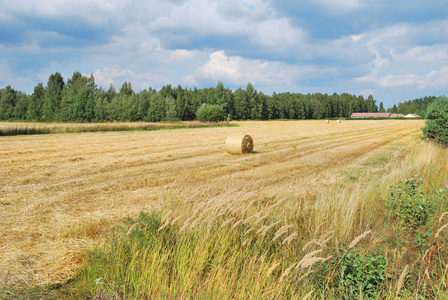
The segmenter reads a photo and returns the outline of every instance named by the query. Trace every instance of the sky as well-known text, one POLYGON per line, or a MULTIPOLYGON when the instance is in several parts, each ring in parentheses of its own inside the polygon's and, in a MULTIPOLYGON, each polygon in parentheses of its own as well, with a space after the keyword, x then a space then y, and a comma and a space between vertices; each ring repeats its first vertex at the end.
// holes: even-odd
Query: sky
POLYGON ((124 82, 130 82, 134 90, 138 91, 152 87, 158 89, 167 84, 189 88, 215 87, 220 80, 227 87, 234 90, 251 82, 257 90, 269 95, 273 92, 314 93, 348 93, 365 96, 372 95, 377 102, 383 102, 386 108, 403 101, 428 96, 448 95, 448 6, 445 0, 271 0, 125 0, 0 0, 0 88, 10 85, 15 89, 30 94, 38 83, 46 84, 50 75, 59 71, 66 81, 76 70, 87 76, 93 74, 96 83, 106 88, 113 84, 118 90, 124 82))

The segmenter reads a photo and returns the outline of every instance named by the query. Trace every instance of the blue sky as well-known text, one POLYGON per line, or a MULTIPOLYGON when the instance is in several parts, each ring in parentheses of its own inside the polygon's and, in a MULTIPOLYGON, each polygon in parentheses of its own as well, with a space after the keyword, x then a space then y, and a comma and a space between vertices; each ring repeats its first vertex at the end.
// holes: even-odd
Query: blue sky
POLYGON ((322 93, 345 92, 365 96, 372 95, 387 108, 398 102, 425 96, 447 94, 448 82, 448 5, 442 0, 415 1, 395 0, 303 0, 299 1, 271 0, 168 0, 164 1, 146 0, 57 0, 0 0, 0 88, 9 85, 30 95, 38 82, 46 83, 50 74, 60 72, 66 80, 75 70, 87 75, 94 74, 96 83, 107 88, 111 83, 118 89, 124 81, 130 82, 136 91, 151 87, 158 88, 169 83, 186 87, 211 87, 222 81, 226 87, 235 89, 251 82, 257 90, 269 94, 276 92, 322 93))

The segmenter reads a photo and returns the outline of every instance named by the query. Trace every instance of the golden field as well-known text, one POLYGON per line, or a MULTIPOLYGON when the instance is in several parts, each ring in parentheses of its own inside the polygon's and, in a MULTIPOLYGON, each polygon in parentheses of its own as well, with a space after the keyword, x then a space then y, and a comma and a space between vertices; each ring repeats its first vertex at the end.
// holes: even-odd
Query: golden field
MULTIPOLYGON (((381 232, 382 221, 376 213, 379 203, 387 197, 389 185, 416 174, 429 176, 427 166, 435 161, 447 165, 443 150, 421 141, 419 137, 424 122, 420 120, 351 120, 340 123, 319 121, 291 121, 235 122, 240 127, 192 128, 170 130, 57 134, 26 136, 0 137, 0 285, 42 286, 66 281, 73 276, 83 263, 84 251, 104 242, 111 232, 111 227, 127 216, 137 216, 140 211, 164 210, 172 223, 187 219, 193 208, 189 204, 229 198, 245 203, 279 198, 277 206, 282 209, 272 217, 285 224, 301 215, 300 228, 306 228, 306 235, 301 237, 304 242, 331 230, 341 240, 350 240, 370 228, 374 232, 381 232), (224 146, 227 135, 243 133, 253 136, 255 146, 253 154, 237 156, 227 154, 224 146)), ((250 211, 262 217, 268 213, 255 206, 250 211)), ((10 123, 0 123, 4 127, 10 123)))

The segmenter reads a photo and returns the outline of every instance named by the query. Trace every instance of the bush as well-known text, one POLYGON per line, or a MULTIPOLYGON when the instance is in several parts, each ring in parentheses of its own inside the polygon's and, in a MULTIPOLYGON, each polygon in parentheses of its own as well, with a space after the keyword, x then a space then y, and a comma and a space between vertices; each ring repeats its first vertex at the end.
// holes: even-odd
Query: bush
POLYGON ((391 192, 386 204, 389 211, 389 214, 392 218, 397 219, 406 227, 416 229, 421 226, 425 225, 430 215, 434 214, 435 207, 434 203, 425 197, 424 193, 420 187, 422 183, 422 178, 416 175, 415 178, 410 178, 405 180, 404 184, 400 184, 398 188, 394 189, 391 186, 391 192))
POLYGON ((429 107, 426 115, 427 119, 425 127, 422 128, 423 134, 423 138, 429 140, 433 141, 437 144, 443 147, 448 147, 448 97, 442 96, 437 98, 435 102, 429 107))
POLYGON ((376 294, 380 293, 382 286, 386 279, 386 271, 387 263, 382 248, 378 249, 378 250, 362 254, 359 249, 354 249, 343 254, 339 257, 335 256, 331 263, 334 269, 335 280, 334 285, 339 291, 341 297, 347 299, 360 298, 362 296, 372 297, 376 294))
POLYGON ((202 104, 202 106, 197 110, 196 115, 197 119, 202 122, 218 122, 223 120, 224 118, 224 112, 221 106, 217 105, 214 105, 202 104))

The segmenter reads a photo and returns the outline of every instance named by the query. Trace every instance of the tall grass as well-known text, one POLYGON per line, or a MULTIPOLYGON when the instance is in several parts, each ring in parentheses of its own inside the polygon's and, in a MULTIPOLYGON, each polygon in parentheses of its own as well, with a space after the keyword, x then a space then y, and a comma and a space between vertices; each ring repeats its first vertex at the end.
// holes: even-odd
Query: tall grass
MULTIPOLYGON (((400 172, 392 172, 365 190, 362 199, 354 199, 350 187, 345 190, 346 196, 329 205, 335 199, 327 198, 327 205, 319 195, 314 206, 294 211, 285 209, 298 200, 293 197, 270 196, 260 199, 250 192, 232 191, 201 201, 190 198, 171 202, 164 210, 150 214, 142 214, 136 219, 129 218, 117 228, 111 242, 88 253, 87 263, 71 286, 74 298, 84 295, 109 298, 117 296, 129 299, 178 299, 189 298, 210 299, 299 299, 307 297, 331 299, 378 298, 384 299, 419 298, 445 299, 448 295, 448 228, 448 194, 446 190, 447 162, 442 158, 445 154, 441 149, 421 144, 412 154, 403 160, 400 172), (425 178, 421 186, 425 198, 433 202, 436 209, 428 222, 417 228, 405 226, 388 212, 386 204, 390 197, 380 191, 400 186, 398 181, 418 171, 425 178), (309 220, 320 222, 314 226, 309 220), (343 199, 350 201, 342 206, 343 199)), ((173 194, 179 195, 180 190, 174 189, 173 194)))
POLYGON ((224 126, 237 126, 234 124, 230 124, 226 122, 216 122, 218 123, 208 122, 204 123, 200 122, 180 122, 178 123, 139 123, 135 124, 129 123, 118 123, 100 124, 102 123, 83 125, 75 125, 71 124, 63 125, 47 125, 41 124, 21 125, 15 125, 12 122, 10 126, 0 127, 0 136, 32 135, 43 134, 79 133, 88 132, 99 132, 132 131, 149 131, 163 129, 195 128, 223 127, 224 126))

